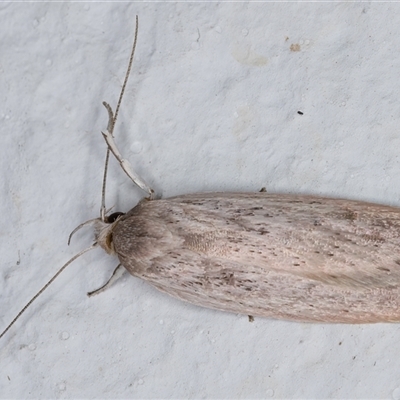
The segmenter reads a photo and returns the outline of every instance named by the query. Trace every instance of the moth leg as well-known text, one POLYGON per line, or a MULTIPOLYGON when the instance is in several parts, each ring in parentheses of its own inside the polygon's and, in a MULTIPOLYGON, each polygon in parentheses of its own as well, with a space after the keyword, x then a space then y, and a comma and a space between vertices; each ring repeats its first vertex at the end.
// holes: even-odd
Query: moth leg
POLYGON ((90 297, 94 295, 98 294, 102 292, 112 285, 115 281, 119 279, 125 271, 121 264, 119 264, 115 269, 112 274, 111 276, 105 284, 99 288, 86 294, 90 297))
POLYGON ((133 171, 132 167, 129 161, 123 158, 120 152, 117 147, 112 133, 114 122, 114 118, 112 110, 109 104, 105 102, 103 103, 107 110, 109 115, 109 120, 107 130, 104 132, 102 132, 103 138, 104 137, 108 147, 115 157, 119 163, 123 170, 127 175, 138 187, 147 192, 151 200, 153 198, 154 190, 149 187, 149 185, 133 171))

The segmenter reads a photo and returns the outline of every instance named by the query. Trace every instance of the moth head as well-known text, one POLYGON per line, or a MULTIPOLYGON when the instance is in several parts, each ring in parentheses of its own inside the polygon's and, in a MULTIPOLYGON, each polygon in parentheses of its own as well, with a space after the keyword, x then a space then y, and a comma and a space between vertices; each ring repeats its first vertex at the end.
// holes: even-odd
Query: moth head
POLYGON ((115 212, 108 216, 105 217, 103 222, 100 218, 95 220, 95 240, 100 247, 101 247, 109 254, 115 254, 113 239, 113 229, 118 223, 121 217, 126 214, 120 212, 115 212))

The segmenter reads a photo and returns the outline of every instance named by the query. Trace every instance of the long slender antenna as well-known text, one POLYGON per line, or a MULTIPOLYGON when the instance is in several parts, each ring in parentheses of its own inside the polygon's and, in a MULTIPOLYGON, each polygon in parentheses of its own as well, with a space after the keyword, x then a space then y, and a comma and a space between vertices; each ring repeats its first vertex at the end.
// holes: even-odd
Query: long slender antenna
POLYGON ((87 225, 93 224, 96 221, 98 221, 98 218, 96 218, 84 222, 77 226, 70 234, 68 238, 68 246, 69 246, 73 235, 83 227, 87 225))
MULTIPOLYGON (((136 23, 134 39, 131 52, 127 70, 120 94, 116 109, 114 116, 111 108, 112 107, 108 108, 109 116, 109 121, 108 130, 112 135, 118 115, 120 106, 125 90, 129 77, 132 65, 137 41, 138 31, 138 17, 136 14, 136 23)), ((106 184, 108 168, 110 154, 110 150, 111 149, 107 148, 105 164, 103 177, 102 190, 102 199, 101 204, 100 217, 103 222, 105 221, 106 208, 105 207, 105 200, 106 184)))
MULTIPOLYGON (((70 234, 68 240, 68 247, 74 234, 82 228, 87 225, 90 225, 95 223, 95 221, 98 221, 98 218, 94 218, 84 222, 77 226, 70 234)), ((106 210, 105 214, 107 214, 111 211, 113 207, 112 207, 107 210, 106 210)))
POLYGON ((95 243, 89 247, 83 250, 70 259, 67 263, 63 265, 55 275, 40 289, 36 294, 22 309, 12 321, 0 335, 0 340, 5 334, 11 327, 27 309, 46 289, 61 273, 64 269, 79 257, 85 253, 93 249, 99 245, 95 243))
MULTIPOLYGON (((99 243, 95 242, 89 247, 83 250, 74 256, 65 264, 57 272, 33 297, 21 310, 6 328, 0 333, 0 340, 11 327, 28 308, 47 288, 64 270, 64 269, 83 254, 97 247, 99 243)), ((136 25, 134 39, 131 53, 127 70, 120 94, 115 113, 114 115, 110 106, 106 105, 109 114, 108 131, 112 137, 114 128, 118 115, 123 96, 126 88, 132 65, 137 41, 138 31, 138 16, 136 16, 136 25)), ((100 213, 101 220, 105 223, 105 215, 109 210, 105 210, 105 200, 106 182, 108 167, 110 152, 109 146, 107 149, 106 159, 103 178, 102 193, 102 201, 100 213)), ((96 220, 91 220, 79 225, 70 235, 68 242, 69 243, 74 233, 86 225, 94 222, 96 220)))

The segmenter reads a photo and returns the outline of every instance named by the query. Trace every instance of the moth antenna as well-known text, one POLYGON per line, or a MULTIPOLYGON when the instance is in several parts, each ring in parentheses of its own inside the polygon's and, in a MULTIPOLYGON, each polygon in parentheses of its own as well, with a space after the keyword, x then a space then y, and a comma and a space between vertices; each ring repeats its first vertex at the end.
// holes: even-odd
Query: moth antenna
POLYGON ((89 225, 93 223, 98 220, 98 218, 94 218, 84 222, 77 226, 70 234, 68 238, 68 245, 70 245, 70 241, 71 241, 73 235, 82 228, 87 225, 89 225))
MULTIPOLYGON (((114 116, 110 106, 103 103, 106 107, 108 111, 109 115, 109 121, 107 130, 113 135, 114 127, 118 116, 119 110, 125 90, 127 84, 131 69, 137 41, 138 31, 138 17, 136 14, 136 23, 134 39, 131 52, 127 70, 118 101, 114 116)), ((103 178, 102 189, 102 199, 101 204, 100 217, 103 222, 105 221, 105 200, 106 184, 110 152, 109 146, 107 149, 106 156, 103 178)))
POLYGON ((27 309, 47 288, 61 273, 65 268, 82 255, 87 252, 97 247, 98 245, 96 241, 94 244, 93 244, 89 247, 83 250, 71 258, 67 263, 63 265, 53 277, 42 287, 30 301, 26 304, 12 321, 0 335, 0 340, 11 327, 27 309))
MULTIPOLYGON (((84 222, 77 226, 70 234, 68 240, 68 244, 69 246, 73 235, 83 227, 91 224, 98 220, 98 218, 94 218, 84 222)), ((102 219, 103 223, 106 215, 112 210, 114 206, 106 210, 105 211, 104 220, 102 219)))

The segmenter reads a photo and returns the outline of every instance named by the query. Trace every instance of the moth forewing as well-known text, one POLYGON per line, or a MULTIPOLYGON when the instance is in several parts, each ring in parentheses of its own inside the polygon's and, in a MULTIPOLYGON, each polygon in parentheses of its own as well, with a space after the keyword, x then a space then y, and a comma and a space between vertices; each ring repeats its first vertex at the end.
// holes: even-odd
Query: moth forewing
POLYGON ((257 193, 203 193, 142 202, 115 223, 112 232, 115 251, 121 263, 131 274, 147 281, 160 290, 180 299, 202 306, 243 314, 308 322, 336 322, 349 323, 394 322, 400 320, 400 261, 397 257, 399 245, 400 212, 398 208, 355 201, 300 195, 257 193))

